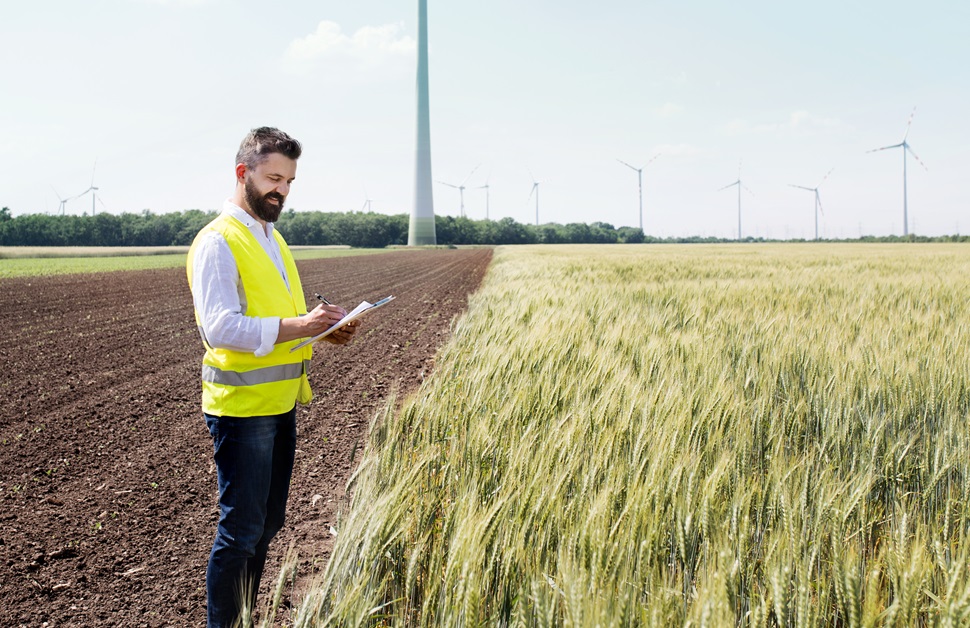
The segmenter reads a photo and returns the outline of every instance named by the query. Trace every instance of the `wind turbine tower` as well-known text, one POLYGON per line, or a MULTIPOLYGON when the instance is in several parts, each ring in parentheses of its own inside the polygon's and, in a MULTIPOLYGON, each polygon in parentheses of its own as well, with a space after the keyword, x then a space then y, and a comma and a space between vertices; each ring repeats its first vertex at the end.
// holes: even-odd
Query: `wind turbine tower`
POLYGON ((533 185, 529 197, 530 198, 526 200, 531 200, 532 195, 535 194, 535 223, 538 228, 539 224, 539 186, 540 182, 536 181, 530 171, 530 175, 533 179, 533 185))
POLYGON ((926 166, 915 153, 911 148, 907 141, 908 135, 915 112, 916 108, 914 107, 907 124, 903 139, 901 143, 867 151, 869 153, 895 148, 902 148, 903 162, 903 224, 904 236, 908 236, 908 217, 907 194, 907 176, 906 155, 907 151, 914 157, 921 166, 928 171, 926 166))
POLYGON ((622 160, 617 159, 620 163, 628 167, 637 172, 638 176, 639 194, 639 224, 641 232, 643 232, 643 196, 642 173, 645 167, 661 155, 657 154, 651 159, 644 166, 637 168, 622 160))
POLYGON ((458 186, 441 180, 437 182, 459 190, 460 194, 460 216, 465 217, 464 203, 463 198, 463 193, 465 189, 465 182, 471 177, 481 164, 478 164, 465 178, 458 186))
POLYGON ((742 182, 740 177, 741 171, 741 160, 739 160, 738 179, 734 182, 723 187, 718 190, 719 191, 735 186, 738 186, 738 234, 737 238, 739 242, 742 238, 741 211, 741 191, 742 187, 751 194, 753 194, 742 182))
POLYGON ((52 184, 51 186, 55 193, 59 201, 59 208, 58 210, 60 215, 65 215, 65 209, 66 203, 76 197, 61 198, 59 194, 52 184))
POLYGON ((490 189, 489 182, 488 178, 483 186, 479 186, 475 189, 485 189, 486 193, 486 220, 489 220, 489 203, 490 205, 489 194, 490 189))
POLYGON ((436 245, 435 218, 433 204, 431 156, 428 60, 427 7, 427 0, 418 0, 418 22, 417 107, 414 201, 410 217, 408 241, 408 246, 436 245))
POLYGON ((793 187, 813 192, 815 199, 814 211, 815 225, 815 240, 819 240, 818 221, 819 212, 822 210, 818 189, 824 182, 834 169, 833 168, 825 175, 820 183, 813 188, 798 185, 788 184, 793 187))
MULTIPOLYGON (((97 196, 97 191, 100 189, 94 185, 95 176, 96 168, 96 160, 92 173, 92 179, 90 187, 86 190, 73 198, 79 198, 89 192, 93 193, 92 194, 92 216, 94 216, 96 212, 96 202, 101 201, 97 196)), ((102 200, 102 207, 104 204, 102 200)))

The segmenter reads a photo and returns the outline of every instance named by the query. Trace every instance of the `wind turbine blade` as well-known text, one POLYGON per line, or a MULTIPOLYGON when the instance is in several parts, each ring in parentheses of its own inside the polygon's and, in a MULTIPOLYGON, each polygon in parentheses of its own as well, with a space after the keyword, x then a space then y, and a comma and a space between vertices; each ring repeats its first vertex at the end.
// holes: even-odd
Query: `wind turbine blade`
POLYGON ((94 164, 94 166, 92 170, 92 173, 91 188, 95 188, 94 187, 95 176, 97 163, 97 159, 96 157, 94 164))
POLYGON ((721 191, 727 189, 736 185, 740 185, 740 180, 739 180, 720 188, 716 191, 721 191))
POLYGON ((660 157, 662 153, 658 153, 652 158, 648 161, 646 165, 648 165, 654 161, 659 157, 660 157))
POLYGON ((460 187, 443 181, 437 180, 438 183, 454 188, 458 189, 460 187))
POLYGON ((834 170, 834 166, 826 174, 821 181, 816 187, 816 189, 821 186, 828 177, 834 170))
POLYGON ((903 145, 903 143, 899 143, 899 144, 887 146, 866 151, 868 153, 876 152, 880 151, 895 148, 904 146, 903 145))
POLYGON ((99 196, 97 196, 97 202, 99 202, 105 210, 106 211, 108 211, 108 209, 106 205, 103 202, 102 198, 99 196))
POLYGON ((464 185, 464 184, 477 170, 482 164, 480 163, 474 168, 472 170, 465 178, 461 183, 460 185, 464 185))
POLYGON ((55 194, 58 199, 63 202, 66 199, 62 199, 54 186, 51 183, 51 187, 55 194))
POLYGON ((632 169, 633 170, 637 171, 641 170, 624 161, 617 158, 617 161, 626 166, 632 169))
POLYGON ((824 215, 824 213, 821 202, 819 193, 818 192, 816 188, 815 192, 816 196, 816 202, 818 203, 818 207, 821 214, 824 215))
POLYGON ((811 188, 803 186, 792 184, 787 184, 791 187, 793 187, 814 192, 816 190, 813 188, 811 188))
POLYGON ((755 195, 747 186, 742 184, 739 181, 739 185, 750 194, 753 196, 755 196, 755 195))
POLYGON ((904 144, 905 143, 909 133, 913 119, 915 115, 916 108, 915 105, 907 122, 906 128, 903 140, 904 144))
POLYGON ((531 198, 533 194, 538 186, 538 183, 534 181, 528 197, 526 201, 531 200, 531 198))
POLYGON ((921 160, 911 148, 908 144, 905 144, 904 149, 909 151, 909 152, 917 161, 924 169, 928 171, 928 168, 921 160))

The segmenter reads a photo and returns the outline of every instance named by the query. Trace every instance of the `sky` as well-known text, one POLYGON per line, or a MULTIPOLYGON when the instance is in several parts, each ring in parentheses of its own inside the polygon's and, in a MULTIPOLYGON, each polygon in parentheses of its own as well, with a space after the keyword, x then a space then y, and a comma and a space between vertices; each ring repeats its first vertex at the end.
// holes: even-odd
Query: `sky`
MULTIPOLYGON (((956 0, 783 3, 774 1, 532 0, 473 2, 429 0, 431 139, 435 214, 459 216, 463 186, 465 214, 473 219, 510 217, 521 223, 535 223, 537 181, 539 223, 604 222, 617 226, 640 226, 638 174, 619 160, 643 169, 643 227, 648 235, 737 237, 739 186, 742 237, 813 238, 815 227, 814 193, 793 186, 820 187, 819 235, 830 239, 903 233, 903 149, 866 152, 906 141, 922 163, 907 155, 909 232, 928 235, 970 233, 970 3, 956 0)), ((254 126, 277 126, 299 139, 305 148, 286 206, 298 211, 371 211, 389 214, 410 212, 414 194, 417 1, 396 0, 254 2, 248 0, 3 0, 0 17, 0 203, 15 214, 59 212, 60 201, 97 185, 96 212, 162 212, 218 209, 234 188, 234 155, 243 136, 254 126)), ((64 205, 68 215, 92 212, 91 192, 64 205)))

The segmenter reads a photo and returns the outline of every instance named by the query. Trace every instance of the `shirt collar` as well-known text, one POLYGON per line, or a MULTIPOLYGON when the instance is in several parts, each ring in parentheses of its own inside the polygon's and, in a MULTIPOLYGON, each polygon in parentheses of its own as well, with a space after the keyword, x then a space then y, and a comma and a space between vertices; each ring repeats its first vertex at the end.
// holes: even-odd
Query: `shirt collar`
MULTIPOLYGON (((222 211, 240 221, 243 225, 252 230, 262 231, 260 223, 243 209, 227 198, 224 202, 222 211)), ((266 225, 265 235, 268 237, 273 233, 275 223, 269 222, 266 225)))

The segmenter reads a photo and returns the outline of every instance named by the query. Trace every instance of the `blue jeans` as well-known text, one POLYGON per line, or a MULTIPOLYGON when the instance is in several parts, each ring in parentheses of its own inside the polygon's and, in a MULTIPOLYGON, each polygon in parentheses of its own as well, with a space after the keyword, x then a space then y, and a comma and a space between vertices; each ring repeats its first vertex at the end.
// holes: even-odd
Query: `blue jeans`
POLYGON ((218 476, 220 518, 206 573, 209 627, 231 626, 239 617, 242 606, 254 607, 269 544, 283 524, 296 447, 296 408, 281 415, 250 417, 204 416, 214 445, 214 459, 218 476))

